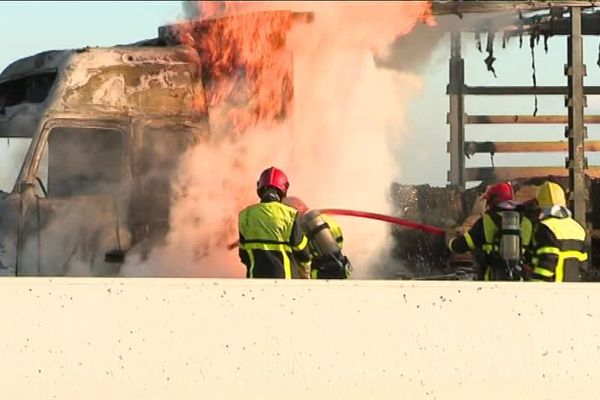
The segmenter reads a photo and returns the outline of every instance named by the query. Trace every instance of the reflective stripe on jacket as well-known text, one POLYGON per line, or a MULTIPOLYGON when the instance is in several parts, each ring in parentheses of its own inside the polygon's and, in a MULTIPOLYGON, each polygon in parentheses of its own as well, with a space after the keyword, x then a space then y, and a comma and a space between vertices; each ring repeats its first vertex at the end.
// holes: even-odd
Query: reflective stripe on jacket
MULTIPOLYGON (((491 264, 494 257, 499 257, 499 253, 498 233, 501 222, 501 216, 494 212, 488 212, 475 222, 469 231, 462 236, 454 239, 449 242, 449 248, 454 252, 462 253, 467 251, 480 252, 480 257, 484 260, 479 260, 482 268, 479 279, 486 280, 494 280, 499 278, 494 273, 494 268, 491 264)), ((532 237, 532 223, 527 217, 521 216, 520 228, 521 246, 522 255, 530 244, 532 237)))
POLYGON ((542 219, 536 227, 533 242, 533 255, 532 259, 533 273, 532 280, 556 282, 571 281, 580 281, 582 273, 586 270, 588 257, 586 249, 586 230, 576 221, 570 217, 559 218, 550 216, 542 219))
POLYGON ((276 201, 258 203, 246 208, 239 213, 239 227, 240 259, 247 266, 247 278, 277 278, 308 277, 310 254, 308 250, 308 240, 302 232, 298 222, 298 212, 293 208, 276 201), (300 271, 297 270, 296 260, 299 264, 300 271))

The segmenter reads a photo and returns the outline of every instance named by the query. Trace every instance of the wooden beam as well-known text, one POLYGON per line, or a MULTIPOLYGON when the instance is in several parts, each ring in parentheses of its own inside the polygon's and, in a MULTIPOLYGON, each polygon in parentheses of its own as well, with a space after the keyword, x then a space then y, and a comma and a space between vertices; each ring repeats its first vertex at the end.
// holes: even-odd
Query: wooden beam
MULTIPOLYGON (((489 13, 490 17, 475 24, 463 24, 461 30, 466 33, 502 32, 508 38, 521 35, 552 36, 569 36, 571 31, 571 24, 570 17, 564 15, 560 18, 554 18, 550 15, 532 15, 535 11, 572 7, 580 9, 587 7, 600 6, 600 2, 526 2, 522 1, 506 2, 499 2, 491 1, 485 2, 471 1, 461 2, 442 4, 433 4, 433 14, 455 14, 462 17, 463 14, 478 13, 489 13), (516 15, 518 11, 525 15, 520 18, 516 15), (504 12, 504 15, 492 14, 499 11, 504 12)), ((581 35, 600 35, 600 12, 592 9, 592 13, 581 13, 581 35)))
MULTIPOLYGON (((465 181, 482 181, 505 180, 520 178, 526 178, 550 176, 568 176, 568 169, 564 167, 484 167, 480 168, 465 168, 465 181)), ((593 177, 597 177, 600 176, 600 167, 594 166, 586 170, 586 174, 593 177)))
MULTIPOLYGON (((535 31, 537 35, 542 36, 546 35, 553 36, 568 36, 570 33, 570 20, 566 19, 552 22, 554 23, 545 22, 517 24, 512 23, 506 24, 501 24, 492 20, 488 23, 477 26, 466 26, 462 31, 465 33, 485 33, 489 31, 502 32, 506 34, 507 38, 510 38, 521 35, 528 35, 535 31)), ((582 24, 582 35, 596 36, 600 34, 600 16, 592 16, 584 17, 582 24)))
MULTIPOLYGON (((559 115, 540 115, 536 116, 528 115, 467 115, 465 121, 468 124, 567 124, 568 120, 567 116, 559 115)), ((587 124, 596 124, 600 123, 600 115, 586 115, 583 121, 587 124)))
MULTIPOLYGON (((567 152, 568 148, 568 141, 516 141, 494 142, 479 142, 469 141, 465 143, 465 153, 469 154, 480 153, 517 153, 540 152, 567 152)), ((585 141, 585 151, 596 152, 600 151, 600 141, 585 141)))
POLYGON ((458 14, 479 13, 486 13, 506 11, 533 11, 555 7, 591 7, 600 5, 598 1, 505 1, 488 1, 484 0, 462 1, 432 1, 432 11, 434 15, 458 14))
POLYGON ((567 165, 569 169, 569 204, 576 220, 584 227, 587 227, 588 199, 589 195, 587 189, 585 171, 587 167, 587 161, 584 150, 586 131, 585 123, 589 123, 584 116, 584 109, 586 105, 583 80, 586 74, 583 56, 582 17, 581 9, 577 7, 570 7, 570 35, 567 42, 567 66, 565 66, 565 74, 567 78, 569 91, 567 99, 568 117, 568 125, 566 133, 569 143, 567 165))
POLYGON ((450 161, 449 182, 464 190, 464 182, 463 173, 465 164, 464 143, 465 129, 464 114, 464 98, 462 90, 465 86, 464 81, 464 60, 461 55, 461 32, 452 32, 451 37, 451 56, 449 62, 449 82, 448 86, 449 106, 448 120, 450 131, 450 143, 449 147, 450 161))
MULTIPOLYGON (((469 95, 566 95, 569 89, 565 86, 539 86, 535 87, 531 86, 471 86, 465 85, 462 93, 469 95)), ((583 92, 587 95, 600 95, 600 86, 585 86, 583 92)))
MULTIPOLYGON (((498 29, 504 32, 506 32, 507 36, 517 36, 521 34, 526 34, 535 30, 539 36, 549 35, 558 36, 566 36, 570 35, 570 19, 564 19, 550 23, 551 22, 541 22, 536 24, 512 25, 503 27, 499 25, 498 29)), ((584 18, 582 22, 581 33, 583 35, 590 35, 594 36, 600 34, 600 27, 599 23, 600 19, 597 15, 593 15, 584 18)))

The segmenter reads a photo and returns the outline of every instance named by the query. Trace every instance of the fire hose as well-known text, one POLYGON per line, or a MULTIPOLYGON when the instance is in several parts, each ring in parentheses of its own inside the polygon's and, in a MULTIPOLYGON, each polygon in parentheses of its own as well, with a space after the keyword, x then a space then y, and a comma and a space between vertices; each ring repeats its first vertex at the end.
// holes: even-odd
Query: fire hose
MULTIPOLYGON (((372 219, 387 222, 396 225, 412 229, 439 236, 445 236, 445 231, 438 227, 407 220, 382 214, 361 211, 340 209, 320 209, 319 212, 326 214, 333 215, 352 216, 362 218, 372 219)), ((226 246, 230 251, 238 246, 238 240, 226 246)))
POLYGON ((351 210, 337 209, 321 209, 320 212, 325 214, 334 215, 341 215, 358 217, 378 220, 413 229, 418 230, 435 235, 443 236, 445 235, 445 231, 439 227, 428 225, 399 218, 386 215, 369 212, 351 210))

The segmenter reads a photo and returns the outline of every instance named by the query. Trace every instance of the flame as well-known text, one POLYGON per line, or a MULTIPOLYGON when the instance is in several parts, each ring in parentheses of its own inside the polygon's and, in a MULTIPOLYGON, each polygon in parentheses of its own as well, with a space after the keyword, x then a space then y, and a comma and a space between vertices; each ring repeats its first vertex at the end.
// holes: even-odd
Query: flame
MULTIPOLYGON (((377 69, 373 56, 385 56, 394 40, 411 31, 418 22, 433 24, 429 2, 241 2, 198 2, 201 19, 180 24, 179 36, 192 61, 200 64, 209 107, 211 138, 185 155, 181 163, 179 178, 174 187, 177 196, 173 201, 166 247, 156 249, 151 257, 155 275, 244 276, 245 271, 235 251, 228 250, 226 246, 237 238, 237 216, 240 209, 256 201, 256 179, 261 170, 272 165, 285 169, 291 181, 290 195, 300 196, 311 208, 344 208, 386 213, 390 211, 388 200, 390 184, 398 175, 398 162, 390 151, 407 131, 405 119, 407 104, 421 86, 419 77, 397 71, 377 69), (306 19, 307 12, 313 12, 314 20, 306 19)), ((367 265, 384 253, 389 234, 388 227, 381 223, 342 219, 346 252, 355 266, 355 276, 368 276, 367 265)))
MULTIPOLYGON (((273 9, 279 8, 323 8, 322 3, 305 1, 303 7, 291 2, 197 1, 200 19, 179 25, 178 33, 181 42, 186 48, 192 62, 200 64, 202 69, 202 79, 206 86, 206 104, 204 98, 196 99, 195 106, 199 108, 209 107, 214 109, 227 105, 228 129, 238 133, 258 124, 278 122, 289 116, 292 107, 293 89, 292 55, 287 46, 288 33, 296 21, 310 22, 306 15, 273 9)), ((380 20, 376 30, 392 36, 371 50, 378 56, 385 55, 390 40, 407 32, 405 21, 409 21, 408 30, 418 22, 435 25, 429 2, 406 2, 402 7, 409 12, 407 16, 389 14, 392 18, 380 20)), ((365 35, 365 29, 373 29, 371 22, 382 16, 378 9, 383 7, 390 8, 389 4, 374 2, 368 5, 361 2, 352 3, 340 2, 340 7, 344 7, 357 15, 358 24, 347 27, 355 31, 355 39, 370 41, 370 35, 365 35), (368 21, 364 27, 359 24, 361 20, 368 21)))
MULTIPOLYGON (((225 7, 209 2, 210 6, 202 8, 203 14, 200 20, 181 24, 178 30, 180 40, 190 56, 190 60, 201 65, 202 71, 202 79, 206 86, 206 95, 209 107, 213 109, 227 106, 227 117, 232 130, 239 133, 252 126, 262 123, 269 123, 282 120, 290 109, 293 95, 291 54, 286 48, 287 35, 296 17, 288 11, 253 13, 215 18, 224 9, 226 13, 232 13, 238 6, 234 3, 225 3, 225 7)), ((205 104, 199 99, 196 104, 202 108, 205 104)))

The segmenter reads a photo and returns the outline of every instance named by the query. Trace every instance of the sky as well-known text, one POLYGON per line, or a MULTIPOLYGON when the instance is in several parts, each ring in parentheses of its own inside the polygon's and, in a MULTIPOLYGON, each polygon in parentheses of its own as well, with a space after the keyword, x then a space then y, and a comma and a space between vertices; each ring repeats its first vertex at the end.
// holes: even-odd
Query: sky
MULTIPOLYGON (((0 1, 0 51, 0 71, 14 61, 46 50, 75 48, 87 46, 111 46, 117 44, 129 43, 157 36, 158 27, 169 23, 184 16, 180 1, 0 1)), ((26 149, 27 139, 11 139, 10 143, 4 140, 0 140, 0 191, 11 191, 19 171, 19 165, 8 164, 7 159, 19 159, 26 149)))
POLYGON ((0 34, 3 39, 0 45, 0 69, 4 69, 10 62, 45 50, 91 46, 109 46, 120 43, 126 43, 156 36, 158 26, 171 22, 182 15, 182 8, 179 1, 1 1, 0 6, 0 34))
MULTIPOLYGON (((0 71, 13 61, 45 50, 89 46, 108 46, 136 41, 156 36, 158 27, 183 17, 180 1, 67 1, 61 2, 1 1, 0 8, 0 71)), ((449 159, 445 148, 450 133, 445 119, 448 108, 447 85, 449 46, 446 37, 418 70, 423 82, 422 92, 412 101, 409 125, 413 133, 404 139, 404 145, 396 151, 404 166, 397 179, 402 183, 445 186, 449 159)), ((531 59, 527 39, 522 49, 518 48, 518 40, 514 40, 503 50, 498 42, 495 47, 497 79, 487 72, 483 61, 487 54, 477 52, 473 36, 466 36, 463 41, 467 85, 531 85, 531 59)), ((562 140, 564 126, 539 126, 525 125, 520 127, 475 125, 466 127, 466 140, 562 140)), ((538 85, 566 85, 563 66, 566 62, 566 39, 561 36, 549 39, 549 53, 545 54, 542 46, 536 47, 537 75, 538 85)), ((474 114, 532 114, 534 98, 526 96, 495 98, 477 96, 466 99, 466 112, 474 114)), ((584 43, 584 54, 588 72, 585 83, 591 85, 600 85, 600 69, 596 64, 598 56, 598 38, 587 38, 584 43)), ((561 96, 539 97, 538 114, 565 114, 565 110, 561 96)), ((563 165, 565 154, 547 154, 527 158, 527 165, 563 165)), ((0 190, 11 190, 15 179, 2 162, 6 150, 0 142, 0 190)), ((523 155, 511 155, 499 154, 494 157, 495 166, 523 163, 523 155)), ((491 166, 490 155, 481 154, 467 161, 467 166, 491 166)), ((588 96, 587 114, 600 114, 600 102, 597 96, 588 96)), ((600 138, 600 129, 588 127, 590 139, 600 138)), ((600 164, 600 158, 589 154, 590 164, 600 164)))

